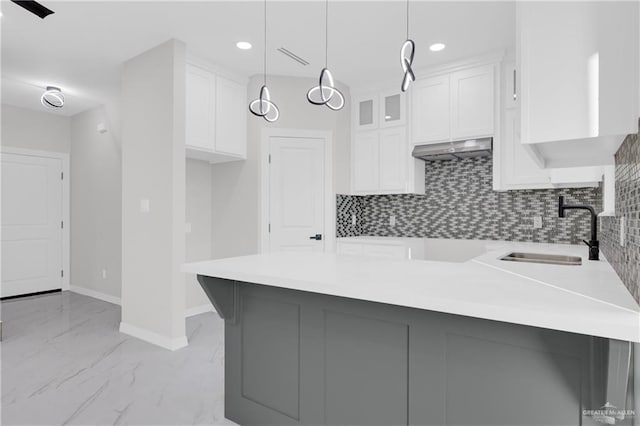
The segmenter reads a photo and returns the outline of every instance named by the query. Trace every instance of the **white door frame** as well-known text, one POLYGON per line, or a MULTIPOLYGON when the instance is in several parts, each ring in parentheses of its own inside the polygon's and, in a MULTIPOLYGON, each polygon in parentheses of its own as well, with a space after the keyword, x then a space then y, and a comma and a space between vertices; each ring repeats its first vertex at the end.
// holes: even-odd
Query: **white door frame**
POLYGON ((259 235, 258 248, 260 253, 268 253, 270 248, 269 221, 269 202, 270 198, 269 177, 269 163, 270 137, 311 138, 324 139, 324 226, 325 252, 335 252, 336 200, 333 178, 333 139, 331 131, 269 128, 264 128, 261 133, 260 146, 260 170, 259 179, 260 197, 258 217, 259 235))
POLYGON ((64 274, 62 278, 61 287, 62 290, 69 290, 70 286, 70 230, 71 226, 70 219, 70 184, 69 161, 69 154, 65 153, 36 150, 12 147, 0 146, 0 155, 5 154, 10 154, 46 158, 57 159, 61 160, 63 177, 62 182, 62 218, 64 225, 62 232, 62 267, 64 274))

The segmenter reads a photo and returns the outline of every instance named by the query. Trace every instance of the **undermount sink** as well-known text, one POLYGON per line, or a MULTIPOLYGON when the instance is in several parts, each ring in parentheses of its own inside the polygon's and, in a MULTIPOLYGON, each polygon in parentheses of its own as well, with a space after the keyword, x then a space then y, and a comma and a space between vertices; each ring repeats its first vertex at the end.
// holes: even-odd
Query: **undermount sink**
POLYGON ((501 258, 499 260, 507 261, 537 263, 559 265, 582 265, 582 258, 575 256, 556 255, 550 254, 532 253, 512 252, 501 258))

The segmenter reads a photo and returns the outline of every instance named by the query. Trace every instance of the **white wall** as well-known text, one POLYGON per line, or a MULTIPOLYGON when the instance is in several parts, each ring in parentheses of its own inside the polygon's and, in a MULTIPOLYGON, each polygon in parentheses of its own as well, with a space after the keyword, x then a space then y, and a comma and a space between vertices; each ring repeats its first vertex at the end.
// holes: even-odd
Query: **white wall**
MULTIPOLYGON (((273 100, 280 109, 280 119, 275 123, 268 123, 263 119, 249 114, 247 132, 248 142, 247 161, 221 164, 212 168, 213 198, 212 257, 217 258, 257 253, 258 248, 259 234, 258 226, 260 199, 260 169, 259 160, 261 133, 264 128, 279 128, 332 131, 333 135, 334 149, 334 183, 336 192, 349 192, 350 134, 350 96, 347 88, 340 87, 346 97, 347 105, 339 112, 332 111, 323 106, 315 106, 308 103, 305 96, 307 90, 318 83, 316 78, 268 77, 268 84, 273 100)), ((256 97, 262 82, 262 76, 254 76, 249 82, 247 103, 256 97)))
MULTIPOLYGON (((191 232, 186 234, 186 261, 211 260, 212 192, 212 166, 209 162, 188 159, 186 165, 186 222, 191 226, 191 232)), ((186 275, 185 302, 187 313, 195 313, 205 309, 212 309, 212 306, 198 282, 195 275, 186 275)))
POLYGON ((185 124, 185 45, 181 42, 171 40, 124 63, 122 79, 122 312, 121 331, 170 349, 176 349, 186 345, 184 312, 185 306, 185 276, 179 269, 185 258, 185 124), (141 200, 149 200, 149 213, 141 212, 141 200))
POLYGON ((71 127, 71 118, 40 111, 21 108, 3 104, 1 111, 1 142, 3 146, 7 146, 27 149, 66 153, 70 153, 71 127))
POLYGON ((71 120, 71 169, 71 289, 91 295, 103 296, 106 300, 119 301, 121 294, 121 147, 111 125, 111 121, 104 108, 100 107, 73 116, 71 120), (107 133, 101 134, 97 132, 97 123, 104 123, 108 129, 107 133), (102 274, 102 270, 106 271, 106 278, 102 274))

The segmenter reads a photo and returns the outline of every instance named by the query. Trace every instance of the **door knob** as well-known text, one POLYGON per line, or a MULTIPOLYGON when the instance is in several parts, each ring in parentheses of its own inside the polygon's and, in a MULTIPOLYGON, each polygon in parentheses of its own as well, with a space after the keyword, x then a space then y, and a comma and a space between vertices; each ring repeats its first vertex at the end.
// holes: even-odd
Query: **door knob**
POLYGON ((315 234, 314 236, 310 236, 309 239, 311 240, 315 240, 319 241, 322 240, 322 234, 315 234))

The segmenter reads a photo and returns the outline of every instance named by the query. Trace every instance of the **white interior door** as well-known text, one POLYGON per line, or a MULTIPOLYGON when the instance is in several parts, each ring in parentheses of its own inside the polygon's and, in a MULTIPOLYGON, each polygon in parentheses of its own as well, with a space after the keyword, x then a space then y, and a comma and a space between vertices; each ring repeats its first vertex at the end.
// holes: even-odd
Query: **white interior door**
POLYGON ((325 140, 321 138, 289 137, 271 137, 270 141, 269 216, 270 222, 269 245, 270 251, 323 251, 325 246, 324 213, 324 150, 325 140))
POLYGON ((62 282, 62 163, 60 159, 14 154, 2 154, 1 168, 2 180, 1 191, 2 205, 2 233, 1 237, 2 251, 2 282, 0 288, 0 296, 4 297, 37 292, 61 288, 62 282))

